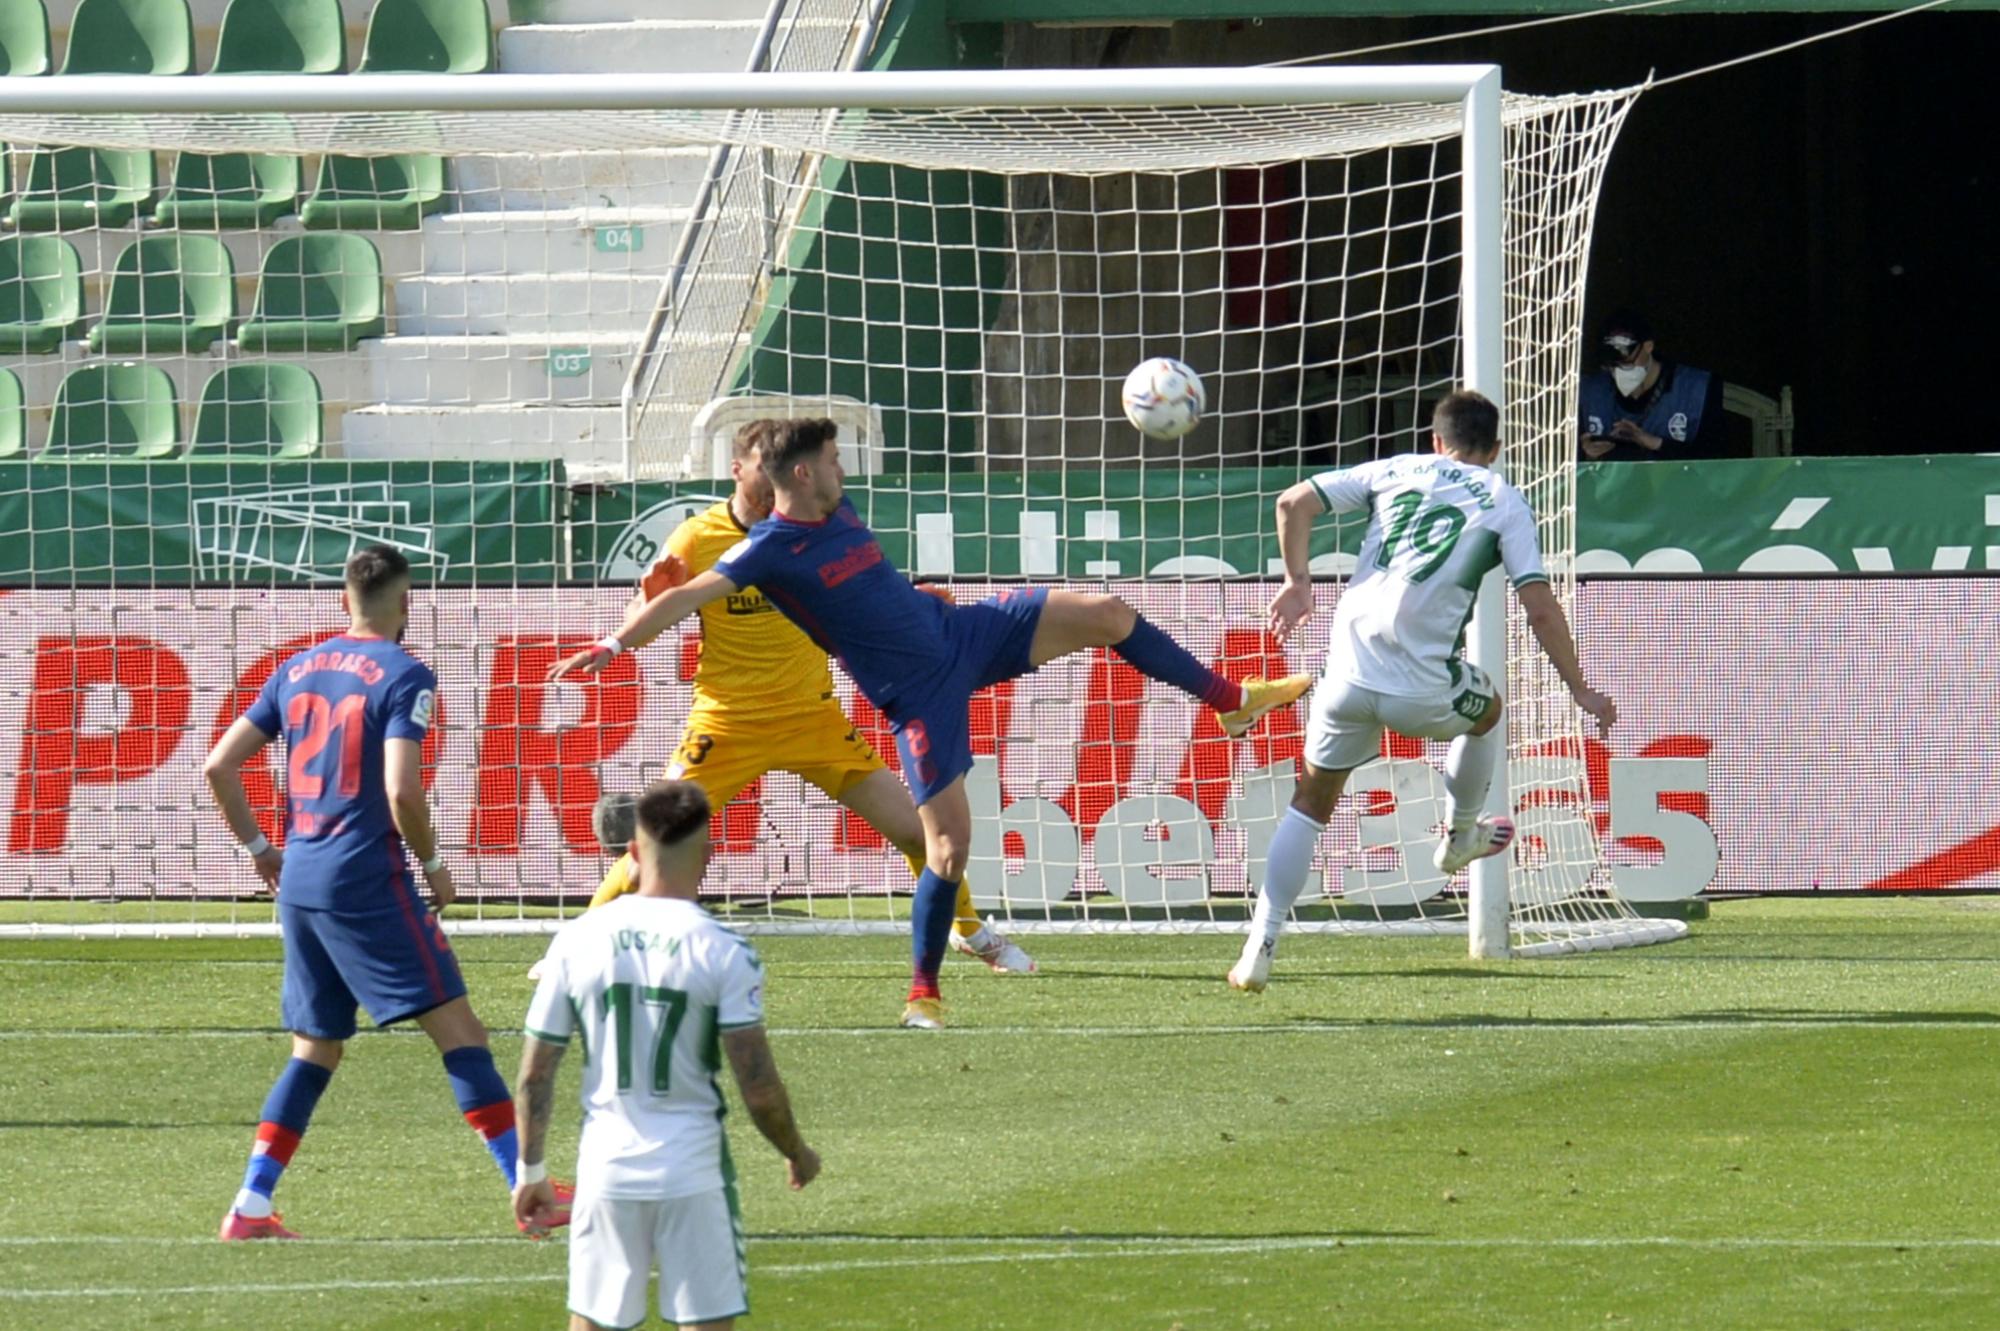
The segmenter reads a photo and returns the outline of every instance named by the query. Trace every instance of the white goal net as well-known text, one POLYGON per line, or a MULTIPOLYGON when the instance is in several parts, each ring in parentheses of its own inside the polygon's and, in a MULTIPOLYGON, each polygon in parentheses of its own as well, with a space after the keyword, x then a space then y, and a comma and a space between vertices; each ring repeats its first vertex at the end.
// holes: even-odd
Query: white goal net
MULTIPOLYGON (((206 748, 286 654, 339 629, 338 567, 360 545, 396 544, 419 568, 410 645, 441 678, 432 795, 467 929, 543 929, 581 908, 608 863, 588 830, 594 799, 657 777, 679 742, 697 646, 692 624, 586 686, 544 688, 547 661, 614 627, 637 577, 678 521, 728 495, 728 438, 757 415, 831 415, 842 423, 854 499, 900 567, 973 599, 1022 582, 1119 591, 1196 654, 1234 676, 1317 669, 1360 525, 1323 523, 1313 546, 1324 612, 1284 647, 1263 628, 1276 556, 1271 503, 1302 474, 1420 447, 1434 398, 1466 382, 1504 401, 1505 469, 1534 505, 1560 596, 1574 593, 1574 416, 1582 279, 1599 176, 1632 94, 1496 101, 1505 214, 1472 249, 1467 114, 1479 69, 629 78, 119 79, 0 88, 0 138, 15 149, 14 229, 0 239, 0 366, 0 496, 23 537, 0 563, 0 714, 0 777, 14 797, 0 876, 0 931, 269 929, 273 913, 209 802, 199 769, 206 748), (1182 441, 1146 441, 1123 423, 1116 392, 1129 367, 1154 354, 1187 361, 1207 382, 1208 418, 1182 441)), ((1296 715, 1231 743, 1205 713, 1102 653, 1065 660, 974 700, 974 895, 1010 929, 1241 929, 1303 744, 1296 715)), ((1517 952, 1627 945, 1678 934, 1621 904, 1599 850, 1575 709, 1518 621, 1507 631, 1510 795, 1523 835, 1497 878, 1517 952)), ((750 928, 891 929, 905 918, 909 871, 873 831, 779 766, 719 813, 716 907, 750 928)), ((1469 889, 1430 870, 1442 750, 1391 735, 1330 824, 1300 916, 1305 928, 1440 932, 1467 928, 1469 889)), ((275 752, 250 783, 274 837, 285 764, 275 752)), ((835 671, 850 717, 893 764, 885 725, 835 671)))

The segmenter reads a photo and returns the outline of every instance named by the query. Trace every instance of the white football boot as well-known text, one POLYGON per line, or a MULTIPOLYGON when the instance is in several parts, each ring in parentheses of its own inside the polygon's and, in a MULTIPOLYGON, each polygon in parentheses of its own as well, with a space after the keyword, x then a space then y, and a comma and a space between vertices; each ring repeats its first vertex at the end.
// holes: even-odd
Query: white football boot
POLYGON ((1238 961, 1227 974, 1227 983, 1232 990, 1251 993, 1261 993, 1266 989, 1276 940, 1265 938, 1253 931, 1247 938, 1238 961))
POLYGON ((1441 838, 1433 856, 1434 867, 1447 874, 1455 873, 1477 859, 1501 853, 1509 847, 1516 834, 1516 828, 1512 819, 1502 815, 1482 818, 1464 828, 1460 834, 1449 832, 1441 838))

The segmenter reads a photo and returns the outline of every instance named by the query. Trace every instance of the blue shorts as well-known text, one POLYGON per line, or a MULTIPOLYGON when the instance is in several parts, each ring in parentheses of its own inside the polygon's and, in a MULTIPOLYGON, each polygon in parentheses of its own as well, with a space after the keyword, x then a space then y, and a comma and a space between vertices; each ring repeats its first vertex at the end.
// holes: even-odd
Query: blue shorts
POLYGON ((357 1007, 365 1007, 377 1027, 415 1016, 467 993, 455 956, 436 918, 405 886, 395 893, 405 904, 377 911, 343 912, 288 906, 279 896, 285 963, 282 1008, 283 1023, 292 1032, 320 1039, 345 1040, 355 1035, 357 1007))
POLYGON ((950 667, 931 678, 912 682, 888 719, 902 762, 902 771, 915 803, 920 806, 972 769, 969 700, 979 690, 1031 671, 1031 644, 1048 596, 1045 588, 1011 589, 983 602, 951 608, 942 624, 952 650, 950 667))

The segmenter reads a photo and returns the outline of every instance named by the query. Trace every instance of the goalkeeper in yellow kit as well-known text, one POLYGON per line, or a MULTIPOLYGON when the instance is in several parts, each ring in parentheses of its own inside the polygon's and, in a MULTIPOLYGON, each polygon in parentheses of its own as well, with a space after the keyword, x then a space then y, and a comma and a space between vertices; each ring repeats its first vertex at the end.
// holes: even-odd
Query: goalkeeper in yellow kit
MULTIPOLYGON (((667 776, 698 783, 718 810, 754 781, 774 769, 793 772, 863 818, 906 856, 916 877, 925 867, 925 833, 908 789, 848 720, 834 694, 828 656, 751 586, 701 608, 701 649, 691 713, 667 776)), ((771 482, 757 463, 757 448, 768 422, 754 420, 741 428, 733 441, 731 471, 735 486, 732 497, 686 519, 669 536, 665 553, 643 579, 637 595, 642 603, 710 568, 772 510, 775 497, 771 482)), ((951 945, 1001 973, 1032 973, 1037 966, 1024 950, 978 919, 967 884, 960 881, 951 945)), ((636 889, 638 881, 628 854, 612 866, 591 902, 592 908, 636 889)))

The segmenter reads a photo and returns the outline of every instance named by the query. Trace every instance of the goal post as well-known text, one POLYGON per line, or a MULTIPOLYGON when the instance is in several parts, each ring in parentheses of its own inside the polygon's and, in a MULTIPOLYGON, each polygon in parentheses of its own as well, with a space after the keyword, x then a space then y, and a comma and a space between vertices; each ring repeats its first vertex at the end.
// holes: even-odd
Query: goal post
MULTIPOLYGON (((441 675, 436 791, 446 854, 463 858, 461 928, 539 932, 580 908, 603 864, 585 833, 589 798, 657 776, 676 746, 694 643, 671 634, 625 677, 576 690, 542 690, 535 655, 603 632, 668 525, 726 492, 726 425, 761 407, 842 419, 860 505, 901 567, 975 597, 1026 583, 1115 590, 1222 669, 1316 669, 1359 527, 1327 522, 1313 545, 1322 598, 1314 632, 1283 648, 1260 632, 1275 552, 1271 499, 1302 474, 1423 445, 1430 400, 1461 383, 1501 404, 1506 469, 1536 509, 1559 598, 1574 598, 1574 400, 1583 271, 1598 180, 1634 92, 1551 99, 1505 96, 1497 66, 1329 69, 1139 69, 562 76, 552 75, 0 80, 0 136, 18 155, 79 149, 144 156, 258 154, 310 178, 329 161, 441 160, 444 180, 406 221, 361 224, 389 310, 342 347, 278 356, 348 390, 302 461, 231 456, 219 470, 173 439, 150 464, 92 462, 69 473, 87 503, 45 506, 72 561, 32 562, 0 600, 0 628, 40 656, 0 677, 0 710, 75 726, 71 747, 24 744, 0 779, 40 800, 0 866, 0 932, 269 930, 270 907, 215 884, 245 875, 194 776, 211 727, 283 649, 330 631, 330 580, 346 550, 376 538, 403 545, 438 584, 421 592, 410 641, 441 675), (1117 415, 1116 383, 1151 353, 1187 360, 1207 379, 1212 419, 1172 446, 1137 438, 1117 415), (69 701, 37 710, 36 687, 60 677, 69 701)), ((975 703, 975 893, 1014 930, 1240 930, 1300 747, 1296 716, 1232 745, 1201 714, 1101 653, 975 703)), ((1468 651, 1507 688, 1509 734, 1492 801, 1523 813, 1518 853, 1448 883, 1427 869, 1441 749, 1393 736, 1324 840, 1302 929, 1465 934, 1476 958, 1625 946, 1679 935, 1621 902, 1597 839, 1577 714, 1491 576, 1482 591, 1468 651)), ((746 929, 885 930, 906 927, 907 870, 879 838, 794 778, 776 776, 720 814, 719 907, 746 929)), ((196 231, 145 222, 58 227, 83 255, 86 306, 55 351, 0 357, 27 385, 30 450, 51 448, 50 396, 108 358, 76 335, 107 316, 122 257, 139 238, 196 231)), ((198 386, 224 369, 271 360, 238 335, 239 314, 215 345, 175 350, 167 405, 192 430, 198 386)), ((246 293, 245 257, 266 264, 300 234, 290 217, 222 235, 246 293)), ((888 750, 881 719, 840 680, 854 722, 888 750)))

